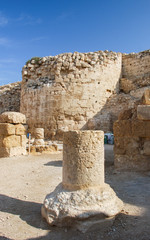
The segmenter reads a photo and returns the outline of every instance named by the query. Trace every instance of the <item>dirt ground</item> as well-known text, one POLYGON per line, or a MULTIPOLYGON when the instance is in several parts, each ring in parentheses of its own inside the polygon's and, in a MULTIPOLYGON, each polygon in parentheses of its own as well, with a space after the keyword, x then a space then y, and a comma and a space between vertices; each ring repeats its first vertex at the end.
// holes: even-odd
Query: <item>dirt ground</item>
POLYGON ((106 183, 110 184, 117 194, 124 201, 124 206, 123 210, 116 218, 112 226, 107 229, 103 230, 96 229, 95 231, 89 231, 84 234, 76 230, 64 228, 50 227, 42 218, 40 212, 41 206, 46 195, 55 189, 56 186, 61 182, 62 172, 62 153, 49 154, 33 156, 25 156, 0 159, 0 205, 0 239, 23 240, 32 240, 36 239, 51 240, 99 240, 103 239, 126 240, 150 240, 150 172, 137 173, 133 172, 120 172, 115 170, 113 164, 113 147, 105 144, 105 156, 106 162, 105 173, 106 183))

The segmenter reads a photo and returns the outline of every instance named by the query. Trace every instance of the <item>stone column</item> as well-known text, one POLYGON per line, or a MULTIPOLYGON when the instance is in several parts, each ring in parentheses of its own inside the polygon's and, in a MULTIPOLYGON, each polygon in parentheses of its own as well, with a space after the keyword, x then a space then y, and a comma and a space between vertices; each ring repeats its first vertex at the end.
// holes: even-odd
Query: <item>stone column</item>
POLYGON ((75 190, 91 187, 97 187, 104 184, 104 133, 101 131, 72 131, 64 133, 63 150, 63 180, 62 182, 64 189, 70 190, 74 191, 75 190))
POLYGON ((34 134, 35 139, 33 144, 36 145, 44 145, 44 128, 35 128, 34 131, 33 136, 34 134))
POLYGON ((70 131, 65 133, 64 134, 63 167, 63 180, 61 184, 59 184, 53 192, 46 196, 42 209, 42 214, 50 225, 65 226, 72 226, 75 224, 78 229, 81 230, 91 227, 91 225, 97 223, 102 224, 109 221, 111 219, 122 210, 122 202, 116 195, 109 185, 104 183, 104 133, 101 131, 70 131))

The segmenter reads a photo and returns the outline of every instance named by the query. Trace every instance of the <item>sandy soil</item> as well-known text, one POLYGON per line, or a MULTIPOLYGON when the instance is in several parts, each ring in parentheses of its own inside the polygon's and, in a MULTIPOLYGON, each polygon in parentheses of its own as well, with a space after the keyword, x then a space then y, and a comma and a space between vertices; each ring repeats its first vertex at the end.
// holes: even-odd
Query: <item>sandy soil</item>
POLYGON ((120 172, 115 170, 113 164, 113 151, 112 146, 107 145, 105 154, 106 164, 106 182, 110 184, 117 194, 124 202, 124 207, 122 213, 117 216, 112 226, 105 230, 101 231, 98 229, 84 233, 71 229, 61 229, 54 227, 50 227, 42 218, 40 212, 41 206, 46 195, 52 191, 61 182, 62 172, 62 153, 49 154, 34 156, 25 156, 9 158, 0 158, 0 211, 0 239, 23 240, 32 240, 36 239, 51 240, 98 240, 102 239, 129 240, 150 240, 150 172, 139 173, 131 172, 120 172))

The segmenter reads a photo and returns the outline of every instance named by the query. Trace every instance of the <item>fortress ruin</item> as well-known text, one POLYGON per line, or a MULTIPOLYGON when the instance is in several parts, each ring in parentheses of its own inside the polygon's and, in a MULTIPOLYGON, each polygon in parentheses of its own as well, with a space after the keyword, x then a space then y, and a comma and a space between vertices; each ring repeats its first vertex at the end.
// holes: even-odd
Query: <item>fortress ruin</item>
POLYGON ((145 90, 150 87, 150 50, 138 53, 124 54, 107 51, 103 51, 84 53, 77 52, 60 54, 53 57, 33 58, 27 62, 22 71, 22 82, 10 84, 0 87, 0 113, 7 111, 19 111, 26 115, 28 124, 32 133, 33 128, 43 127, 45 131, 45 137, 58 140, 62 138, 63 131, 84 129, 109 131, 113 131, 113 124, 117 119, 121 111, 134 107, 136 103, 142 96, 145 90))

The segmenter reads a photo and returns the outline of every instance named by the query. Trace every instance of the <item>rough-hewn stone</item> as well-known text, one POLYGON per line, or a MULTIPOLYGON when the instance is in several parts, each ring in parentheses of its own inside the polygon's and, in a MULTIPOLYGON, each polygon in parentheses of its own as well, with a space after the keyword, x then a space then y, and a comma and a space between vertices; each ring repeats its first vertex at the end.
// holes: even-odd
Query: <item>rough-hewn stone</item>
MULTIPOLYGON (((150 170, 150 159, 149 161, 150 153, 150 106, 148 105, 140 105, 136 106, 135 104, 135 109, 130 110, 129 112, 125 110, 125 114, 120 114, 122 117, 120 117, 118 121, 115 122, 114 127, 115 147, 114 145, 115 166, 118 168, 122 169, 143 170, 150 170), (128 120, 124 120, 123 115, 127 115, 128 120), (137 111, 137 115, 133 113, 137 111), (126 114, 127 112, 131 114, 126 114)), ((146 96, 147 92, 146 95, 144 92, 144 96, 146 96)), ((144 97, 142 97, 143 101, 144 97)))
POLYGON ((1 114, 0 117, 0 123, 7 123, 20 124, 18 123, 25 124, 26 122, 26 118, 24 114, 17 112, 5 112, 1 114))
POLYGON ((17 82, 15 83, 9 84, 2 86, 0 86, 0 114, 7 111, 12 111, 19 112, 20 110, 20 103, 21 87, 21 82, 17 82))
POLYGON ((150 89, 149 89, 145 90, 145 91, 142 98, 143 104, 148 105, 150 105, 150 89))
POLYGON ((35 128, 33 134, 36 140, 37 139, 44 139, 44 129, 42 128, 35 128))
POLYGON ((15 135, 15 126, 9 123, 0 123, 0 135, 4 135, 8 136, 11 135, 15 135))
POLYGON ((8 157, 20 155, 25 155, 26 153, 26 141, 27 143, 26 132, 27 126, 25 126, 20 123, 25 123, 26 121, 26 119, 24 115, 20 113, 16 112, 7 112, 0 115, 0 125, 0 157, 8 157), (6 124, 5 122, 6 120, 6 124))
POLYGON ((149 120, 150 122, 150 105, 139 105, 137 108, 137 116, 139 120, 149 120))

